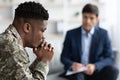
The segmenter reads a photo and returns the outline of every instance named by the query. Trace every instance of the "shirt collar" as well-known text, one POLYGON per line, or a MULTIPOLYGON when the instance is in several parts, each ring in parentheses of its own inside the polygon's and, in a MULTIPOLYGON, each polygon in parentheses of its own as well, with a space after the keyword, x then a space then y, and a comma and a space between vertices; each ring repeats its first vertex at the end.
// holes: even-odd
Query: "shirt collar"
MULTIPOLYGON (((95 27, 92 27, 92 28, 88 34, 93 35, 95 31, 95 27)), ((83 28, 82 26, 82 34, 86 34, 86 32, 83 28)))

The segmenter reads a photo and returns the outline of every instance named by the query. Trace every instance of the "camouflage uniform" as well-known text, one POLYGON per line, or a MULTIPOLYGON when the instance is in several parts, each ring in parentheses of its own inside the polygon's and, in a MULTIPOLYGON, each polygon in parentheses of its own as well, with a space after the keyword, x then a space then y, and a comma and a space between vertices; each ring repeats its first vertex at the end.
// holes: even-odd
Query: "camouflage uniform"
POLYGON ((46 77, 49 69, 47 64, 43 62, 39 62, 36 60, 34 61, 30 67, 29 66, 29 58, 28 54, 22 45, 23 45, 22 40, 20 36, 16 30, 14 26, 10 25, 6 30, 4 33, 0 34, 0 80, 46 80, 46 77))

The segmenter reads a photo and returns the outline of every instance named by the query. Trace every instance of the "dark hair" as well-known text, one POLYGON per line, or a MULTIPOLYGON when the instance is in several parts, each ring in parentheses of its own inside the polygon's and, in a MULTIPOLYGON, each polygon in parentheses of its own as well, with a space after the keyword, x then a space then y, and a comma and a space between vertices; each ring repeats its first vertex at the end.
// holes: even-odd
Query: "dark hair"
POLYGON ((96 15, 97 17, 99 15, 99 11, 97 6, 89 3, 90 4, 87 4, 83 7, 82 14, 85 13, 92 13, 96 15))
POLYGON ((25 3, 21 3, 15 10, 15 18, 22 18, 20 17, 25 18, 38 19, 44 20, 48 20, 49 16, 48 12, 42 5, 42 4, 34 2, 23 2, 25 3))

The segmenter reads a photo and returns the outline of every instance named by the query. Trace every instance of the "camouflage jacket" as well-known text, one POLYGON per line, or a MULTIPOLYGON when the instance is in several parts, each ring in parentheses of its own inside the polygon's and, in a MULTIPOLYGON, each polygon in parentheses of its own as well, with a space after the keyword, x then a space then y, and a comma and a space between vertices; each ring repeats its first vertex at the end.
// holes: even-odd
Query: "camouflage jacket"
POLYGON ((39 62, 36 60, 32 63, 33 64, 29 66, 29 58, 28 54, 22 45, 22 40, 20 36, 16 30, 14 26, 10 25, 1 35, 0 33, 0 80, 46 80, 46 77, 49 69, 47 64, 43 62, 39 62))

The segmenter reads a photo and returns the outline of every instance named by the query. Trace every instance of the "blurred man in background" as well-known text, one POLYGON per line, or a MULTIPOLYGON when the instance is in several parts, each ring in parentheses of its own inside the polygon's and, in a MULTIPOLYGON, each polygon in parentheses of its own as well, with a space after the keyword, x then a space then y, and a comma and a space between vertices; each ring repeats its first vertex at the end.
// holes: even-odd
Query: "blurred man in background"
POLYGON ((61 56, 61 62, 64 64, 65 74, 62 75, 64 76, 70 80, 116 80, 118 75, 118 70, 114 67, 112 66, 114 62, 114 54, 112 50, 111 43, 109 38, 108 33, 107 31, 101 28, 100 28, 98 24, 99 20, 98 15, 99 17, 99 12, 98 7, 92 4, 86 4, 83 9, 82 12, 82 25, 78 28, 71 30, 67 32, 66 37, 64 43, 63 50, 61 56), (66 74, 68 70, 72 70, 74 72, 78 72, 78 73, 66 76, 64 75, 66 74), (82 72, 79 72, 79 70, 82 68, 86 69, 82 72))
POLYGON ((43 33, 46 29, 46 21, 48 20, 49 16, 48 12, 47 11, 40 3, 32 2, 23 2, 25 3, 21 3, 15 10, 15 16, 12 24, 1 34, 0 35, 0 80, 46 80, 46 77, 48 73, 49 67, 48 69, 48 64, 49 64, 52 58, 54 53, 53 48, 51 45, 46 42, 44 37, 43 33), (29 66, 29 58, 28 54, 24 48, 27 47, 33 48, 33 50, 37 58, 36 59, 30 67, 29 66))

